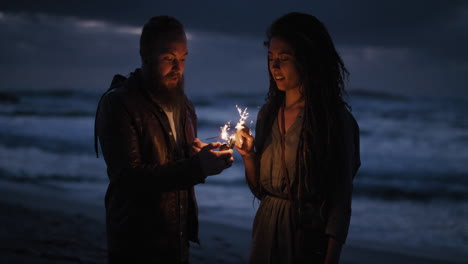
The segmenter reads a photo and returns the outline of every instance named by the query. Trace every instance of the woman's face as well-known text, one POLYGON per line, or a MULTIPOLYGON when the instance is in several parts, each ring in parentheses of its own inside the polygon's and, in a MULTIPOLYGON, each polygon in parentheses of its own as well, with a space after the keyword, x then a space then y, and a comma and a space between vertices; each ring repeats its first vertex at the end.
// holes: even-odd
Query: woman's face
POLYGON ((270 41, 269 49, 268 53, 269 67, 270 72, 276 83, 279 90, 284 91, 295 89, 299 89, 300 84, 300 80, 298 70, 296 66, 295 60, 295 53, 289 44, 280 38, 273 37, 270 41))

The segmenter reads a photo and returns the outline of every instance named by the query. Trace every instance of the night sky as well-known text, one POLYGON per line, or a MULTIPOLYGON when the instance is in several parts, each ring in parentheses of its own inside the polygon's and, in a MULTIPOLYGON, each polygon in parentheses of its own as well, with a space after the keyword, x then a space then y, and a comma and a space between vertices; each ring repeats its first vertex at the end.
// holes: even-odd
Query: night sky
POLYGON ((276 18, 290 11, 304 12, 315 15, 327 26, 350 73, 349 90, 363 90, 417 96, 468 97, 468 1, 400 1, 326 1, 243 1, 211 1, 140 1, 136 3, 129 1, 14 1, 0 4, 0 49, 1 79, 0 92, 9 92, 21 90, 55 90, 68 89, 98 92, 106 90, 114 73, 126 74, 140 66, 138 43, 142 25, 153 15, 170 15, 179 19, 185 26, 189 36, 189 55, 186 68, 186 89, 189 94, 216 90, 267 91, 266 50, 263 46, 266 28, 276 18))

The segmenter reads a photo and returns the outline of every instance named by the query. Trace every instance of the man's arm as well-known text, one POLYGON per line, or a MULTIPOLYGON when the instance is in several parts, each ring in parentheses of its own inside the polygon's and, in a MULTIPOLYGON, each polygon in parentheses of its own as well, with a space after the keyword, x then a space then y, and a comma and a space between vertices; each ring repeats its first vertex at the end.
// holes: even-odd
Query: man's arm
POLYGON ((204 181, 205 177, 209 175, 204 168, 203 164, 207 158, 212 158, 213 165, 217 165, 217 170, 211 170, 210 173, 215 174, 220 173, 226 164, 221 158, 225 156, 230 156, 230 153, 216 153, 213 151, 205 150, 204 156, 201 152, 188 159, 184 159, 162 165, 156 162, 152 163, 144 162, 140 154, 140 146, 134 121, 130 117, 129 113, 119 96, 112 93, 110 93, 103 98, 98 116, 98 134, 102 150, 104 156, 109 170, 110 180, 136 187, 143 186, 149 186, 161 190, 171 190, 189 187, 204 181), (203 161, 199 158, 203 157, 203 161))

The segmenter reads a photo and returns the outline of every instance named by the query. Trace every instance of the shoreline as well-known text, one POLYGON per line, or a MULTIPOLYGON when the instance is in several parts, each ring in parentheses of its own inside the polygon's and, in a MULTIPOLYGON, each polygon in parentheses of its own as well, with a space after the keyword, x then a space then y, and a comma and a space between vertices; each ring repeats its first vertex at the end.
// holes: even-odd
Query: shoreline
MULTIPOLYGON (((104 214, 103 193, 98 193, 91 199, 78 195, 76 190, 71 192, 67 189, 46 184, 42 185, 4 181, 0 179, 0 207, 3 213, 0 219, 0 263, 20 263, 105 263, 106 249, 104 214)), ((200 220, 200 234, 201 246, 191 243, 191 263, 195 264, 220 263, 247 263, 250 246, 250 230, 211 221, 200 220)), ((411 254, 401 249, 396 245, 389 245, 385 243, 373 243, 362 241, 350 240, 344 247, 340 263, 348 264, 357 263, 417 263, 433 264, 442 263, 466 263, 466 255, 461 252, 447 255, 451 252, 445 254, 434 252, 429 249, 411 250, 411 254)))

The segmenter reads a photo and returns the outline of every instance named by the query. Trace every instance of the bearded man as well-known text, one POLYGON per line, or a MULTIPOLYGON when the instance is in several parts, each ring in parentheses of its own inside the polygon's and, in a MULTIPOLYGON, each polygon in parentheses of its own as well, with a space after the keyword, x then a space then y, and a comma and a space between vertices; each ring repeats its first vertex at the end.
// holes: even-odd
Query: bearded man
POLYGON ((186 36, 182 24, 173 17, 159 16, 150 19, 144 26, 140 40, 141 69, 137 69, 127 77, 119 75, 115 76, 109 89, 101 98, 98 107, 95 124, 95 145, 97 154, 97 141, 99 141, 107 167, 108 176, 110 180, 105 199, 108 248, 108 263, 189 263, 189 241, 198 242, 198 225, 197 206, 193 186, 204 181, 207 176, 218 174, 226 168, 231 166, 233 161, 232 150, 215 151, 220 147, 220 143, 205 144, 196 137, 197 129, 197 119, 194 108, 184 93, 184 71, 186 58, 188 54, 186 36))

